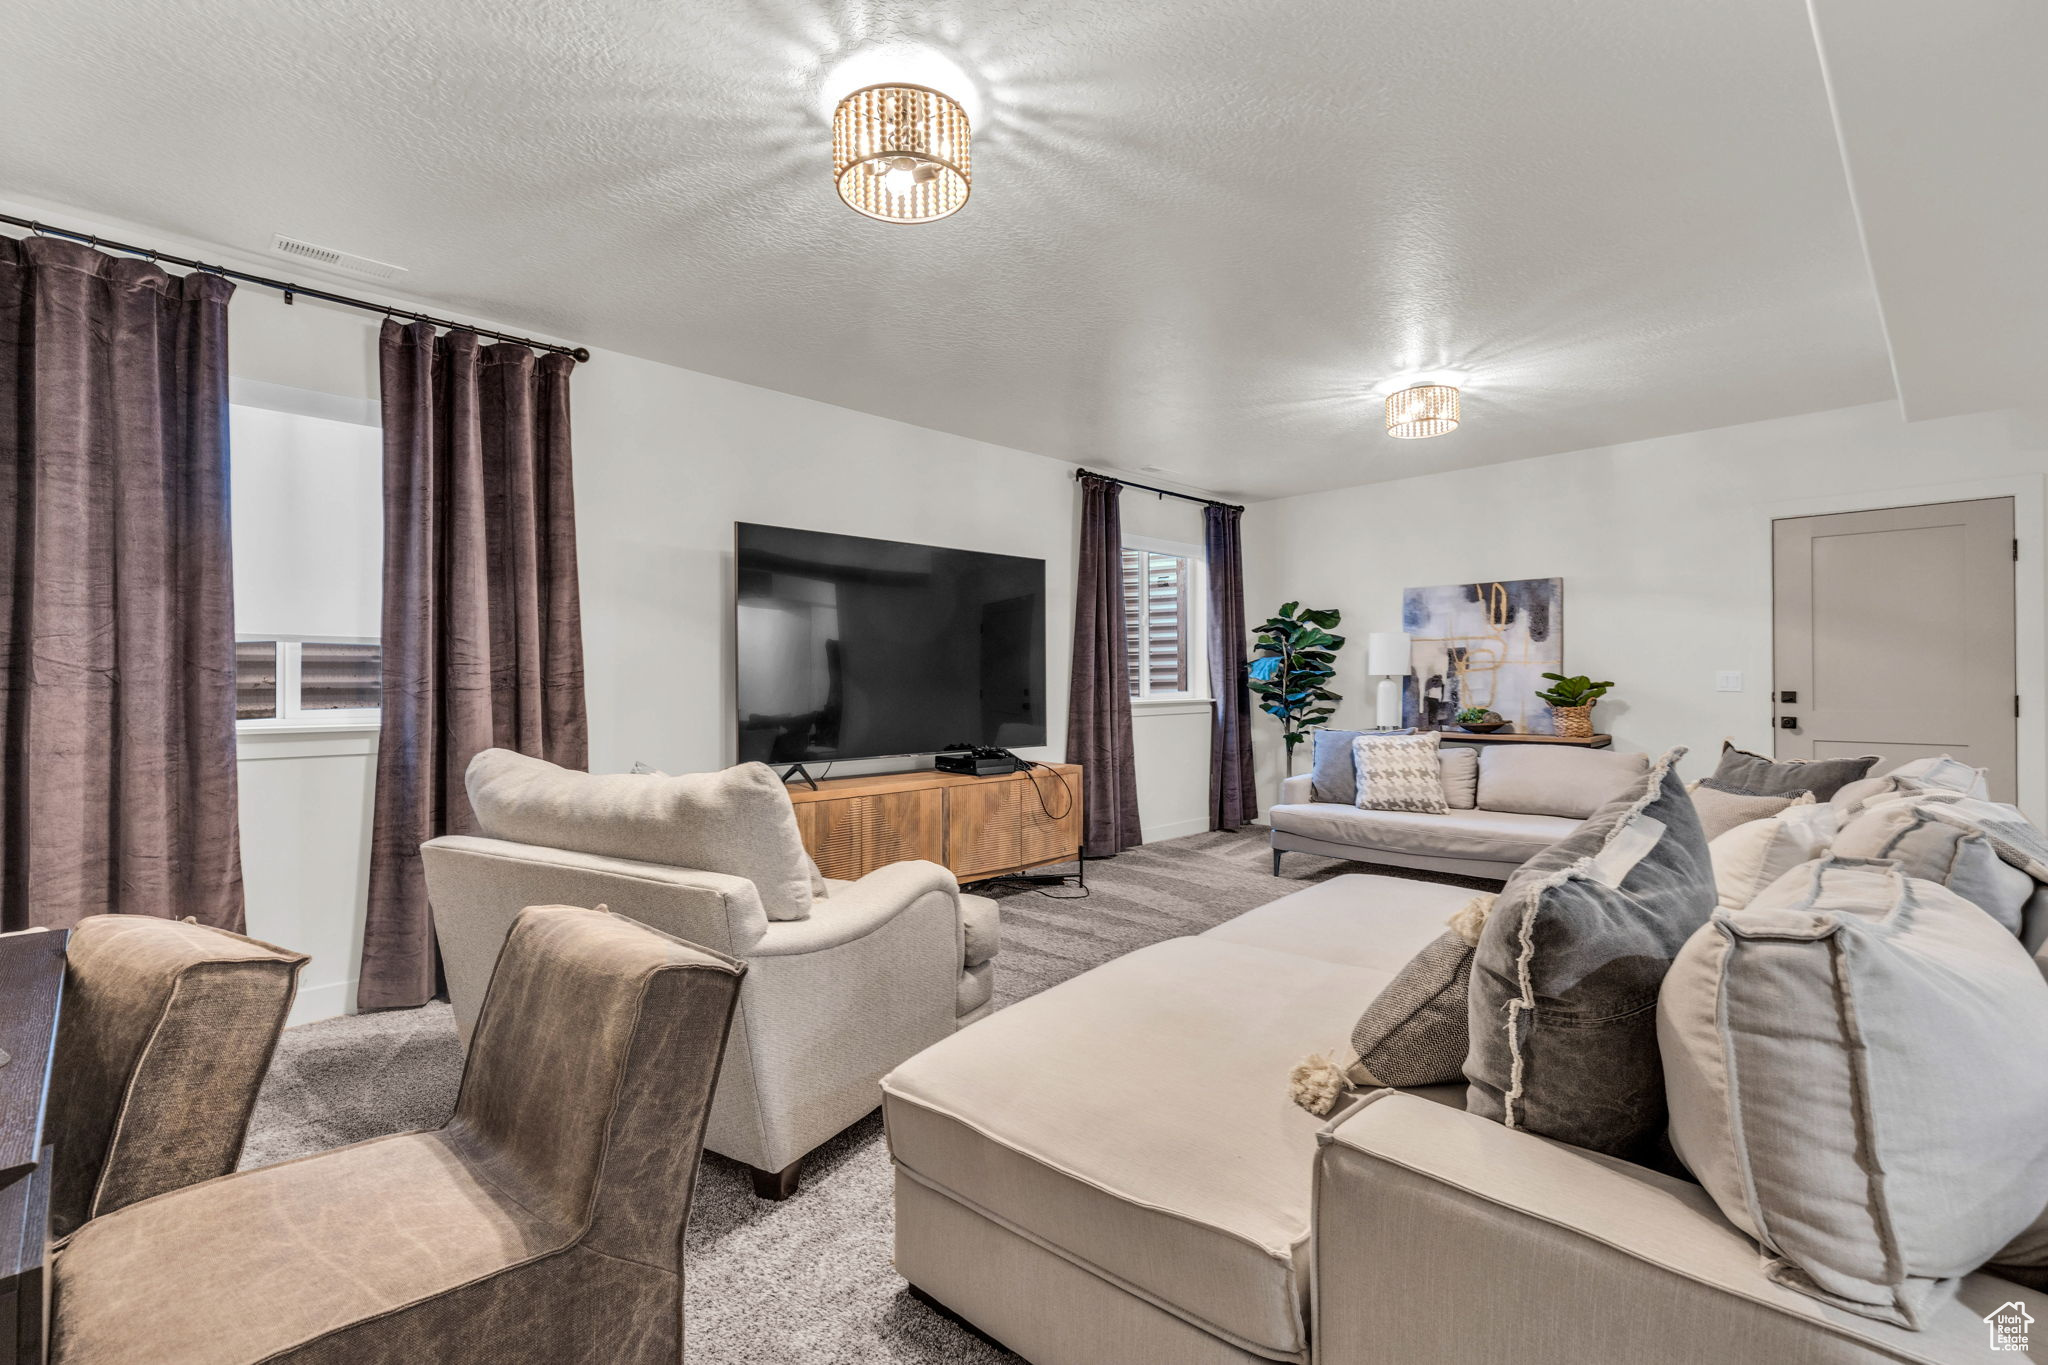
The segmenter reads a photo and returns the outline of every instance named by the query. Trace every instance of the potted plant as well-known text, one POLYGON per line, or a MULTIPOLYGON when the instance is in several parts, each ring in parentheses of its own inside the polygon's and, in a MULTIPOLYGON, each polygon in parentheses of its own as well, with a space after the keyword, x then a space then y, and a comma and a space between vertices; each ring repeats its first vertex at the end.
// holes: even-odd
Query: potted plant
POLYGON ((1255 656, 1248 668, 1249 687, 1259 698, 1260 709, 1280 720, 1290 775, 1293 770, 1294 751, 1308 733, 1330 719, 1341 696, 1324 685, 1333 675, 1336 652, 1344 645, 1344 637, 1330 632, 1342 619, 1337 609, 1302 609, 1299 602, 1288 602, 1255 631, 1255 656))
POLYGON ((1541 676, 1554 682, 1552 687, 1539 691, 1535 694, 1550 706, 1556 723, 1556 734, 1570 738, 1589 738, 1594 732, 1590 717, 1591 708, 1615 685, 1612 681, 1593 682, 1587 675, 1570 676, 1546 672, 1541 676))
POLYGON ((1506 727, 1509 723, 1496 712, 1485 707, 1466 707, 1456 713, 1455 722, 1461 730, 1473 733, 1493 733, 1506 727))

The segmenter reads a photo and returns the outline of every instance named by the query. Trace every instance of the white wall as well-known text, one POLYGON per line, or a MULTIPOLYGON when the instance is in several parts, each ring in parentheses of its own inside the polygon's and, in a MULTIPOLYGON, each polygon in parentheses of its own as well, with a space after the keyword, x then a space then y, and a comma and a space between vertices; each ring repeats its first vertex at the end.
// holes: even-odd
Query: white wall
MULTIPOLYGON (((747 521, 1036 557, 1047 562, 1048 744, 1024 754, 1049 760, 1063 756, 1078 511, 1070 464, 634 358, 604 352, 577 372, 573 397, 579 545, 593 770, 620 770, 639 760, 673 772, 710 769, 733 761, 732 524, 747 521)), ((1141 709, 1136 720, 1141 816, 1149 839, 1206 829, 1208 729, 1184 704, 1141 709), (1187 781, 1197 762, 1202 781, 1187 781)), ((1130 492, 1123 508, 1127 534, 1200 542, 1202 513, 1195 504, 1130 492)), ((900 759, 836 765, 837 774, 904 767, 900 759)))
MULTIPOLYGON (((1246 513, 1248 612, 1255 620, 1289 598, 1343 610, 1348 637, 1337 687, 1346 696, 1334 723, 1371 725, 1371 687, 1363 672, 1367 631, 1399 629, 1402 589, 1473 580, 1562 576, 1566 669, 1619 682, 1594 715, 1622 748, 1656 751, 1678 744, 1689 746, 1688 775, 1710 772, 1722 738, 1769 753, 1772 606, 1770 521, 1778 517, 2006 494, 2015 496, 2022 549, 2018 606, 2021 802, 2037 820, 2048 806, 2048 696, 2043 692, 2048 549, 2043 543, 2043 485, 2048 466, 2048 414, 2007 411, 1907 425, 1892 404, 1878 404, 1255 504, 1246 513), (1717 692, 1715 673, 1740 669, 1744 691, 1717 692)), ((1276 726, 1262 715, 1256 724, 1263 790, 1269 802, 1282 768, 1276 726)))
MULTIPOLYGON (((592 769, 620 771, 640 759, 674 772, 714 768, 732 761, 731 529, 745 520, 1039 557, 1047 561, 1048 745, 1025 753, 1047 759, 1063 756, 1078 504, 1068 464, 610 352, 599 352, 576 373, 572 400, 592 769)), ((352 1010, 367 871, 375 733, 244 736, 241 749, 243 855, 250 933, 312 953, 294 1023, 352 1010)), ((375 420, 377 317, 243 288, 232 305, 231 362, 238 400, 315 409, 324 394, 336 421, 375 420)), ((1135 722, 1145 837, 1169 838, 1207 828, 1208 726, 1205 703, 1142 707, 1135 722)), ((1199 543, 1202 513, 1194 504, 1132 493, 1124 499, 1128 533, 1199 543)), ((903 764, 840 764, 838 774, 903 764)), ((369 516, 333 506, 328 517, 369 516)))

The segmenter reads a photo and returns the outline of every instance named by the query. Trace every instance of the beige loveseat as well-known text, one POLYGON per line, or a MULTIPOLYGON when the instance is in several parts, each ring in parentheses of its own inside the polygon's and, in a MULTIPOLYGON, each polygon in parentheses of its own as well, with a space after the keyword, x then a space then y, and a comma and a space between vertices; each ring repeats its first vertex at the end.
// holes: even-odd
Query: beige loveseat
POLYGON ((1302 851, 1355 861, 1501 879, 1538 852, 1561 839, 1648 768, 1649 756, 1548 744, 1461 746, 1447 739, 1440 753, 1448 811, 1441 814, 1360 809, 1353 804, 1317 799, 1310 775, 1291 776, 1282 783, 1281 802, 1268 811, 1275 874, 1286 851, 1302 851))
MULTIPOLYGON (((1980 1272, 1918 1333, 1850 1314, 1770 1282, 1750 1241, 1692 1183, 1505 1127, 1463 1111, 1463 1086, 1374 1094, 1325 1123, 1293 1105, 1287 1090, 1290 1066, 1345 1039, 1364 1007, 1472 894, 1468 890, 1379 876, 1339 876, 1195 936, 1155 944, 1011 1006, 903 1064, 882 1083, 896 1185, 896 1267, 916 1288, 1038 1365, 1253 1365, 1266 1360, 1330 1365, 1674 1365, 1861 1365, 1992 1360, 1983 1316, 2015 1301, 2047 1325, 2048 1297, 1980 1272)), ((2030 1358, 2048 1360, 2048 1325, 2030 1358)), ((2030 949, 2048 925, 2028 924, 2030 949)))

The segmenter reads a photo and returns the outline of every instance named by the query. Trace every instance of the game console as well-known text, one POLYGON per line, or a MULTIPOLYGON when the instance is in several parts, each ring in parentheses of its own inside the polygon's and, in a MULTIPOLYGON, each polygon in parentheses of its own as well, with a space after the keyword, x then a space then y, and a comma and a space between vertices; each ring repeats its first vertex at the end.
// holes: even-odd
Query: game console
POLYGON ((933 765, 935 770, 963 775, 982 776, 1002 775, 1024 770, 1028 764, 1006 749, 989 746, 974 746, 963 751, 940 753, 934 756, 933 765))

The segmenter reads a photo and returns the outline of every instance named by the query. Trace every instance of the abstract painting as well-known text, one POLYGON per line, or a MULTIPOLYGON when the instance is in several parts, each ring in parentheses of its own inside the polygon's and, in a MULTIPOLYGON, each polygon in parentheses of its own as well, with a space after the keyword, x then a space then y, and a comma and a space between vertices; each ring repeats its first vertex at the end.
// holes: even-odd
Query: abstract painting
POLYGON ((1555 732, 1551 712, 1534 694, 1545 685, 1541 674, 1562 671, 1562 582, 1561 578, 1469 583, 1404 590, 1403 629, 1411 638, 1412 675, 1403 683, 1403 725, 1431 731, 1452 723, 1459 709, 1482 706, 1498 713, 1516 733, 1547 734, 1555 732))

